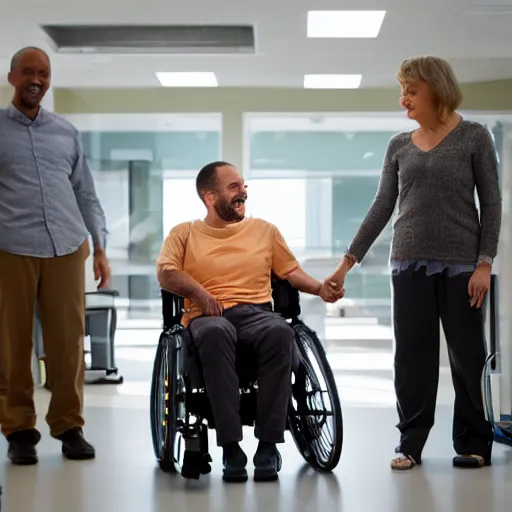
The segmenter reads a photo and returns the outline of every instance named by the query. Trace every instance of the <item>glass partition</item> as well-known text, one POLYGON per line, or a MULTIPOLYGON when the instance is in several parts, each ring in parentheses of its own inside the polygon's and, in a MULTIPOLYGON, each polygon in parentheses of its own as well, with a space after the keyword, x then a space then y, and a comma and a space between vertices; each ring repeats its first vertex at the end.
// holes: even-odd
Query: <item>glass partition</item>
POLYGON ((188 218, 198 200, 194 188, 185 185, 194 181, 198 171, 206 162, 220 159, 221 150, 222 114, 86 114, 65 116, 81 131, 85 154, 94 177, 98 195, 105 211, 109 230, 108 252, 112 270, 112 285, 120 294, 119 303, 129 318, 160 317, 159 287, 155 276, 155 262, 165 236, 174 223, 188 218))
MULTIPOLYGON (((410 128, 414 125, 402 116, 353 114, 247 114, 245 118, 245 138, 247 147, 246 172, 251 188, 257 183, 257 193, 250 194, 250 203, 254 211, 259 211, 281 228, 291 248, 310 268, 317 269, 319 278, 332 270, 346 250, 363 219, 375 195, 385 152, 390 138, 396 133, 410 128), (301 182, 301 193, 291 189, 301 182), (297 233, 301 233, 301 245, 297 241, 297 233), (274 199, 274 190, 279 191, 274 199)), ((350 273, 347 284, 352 306, 361 309, 358 315, 389 316, 390 302, 389 274, 387 265, 391 239, 391 228, 387 227, 376 242, 362 265, 350 273)))

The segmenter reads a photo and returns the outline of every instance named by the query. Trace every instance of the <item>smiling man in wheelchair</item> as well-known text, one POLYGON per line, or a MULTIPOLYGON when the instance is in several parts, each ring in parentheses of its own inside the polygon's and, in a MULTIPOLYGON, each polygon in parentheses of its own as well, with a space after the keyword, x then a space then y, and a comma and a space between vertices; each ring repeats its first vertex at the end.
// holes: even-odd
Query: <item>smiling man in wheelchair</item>
POLYGON ((299 291, 319 296, 326 302, 334 302, 342 297, 343 292, 326 283, 322 284, 303 271, 276 227, 261 219, 245 217, 246 187, 236 167, 224 162, 207 164, 200 172, 196 180, 197 192, 208 210, 204 221, 187 222, 175 226, 166 238, 157 262, 157 276, 162 288, 186 299, 181 323, 188 328, 199 361, 215 424, 218 445, 223 449, 224 481, 245 481, 247 477, 247 457, 239 444, 242 439, 239 379, 237 372, 237 355, 242 351, 248 354, 256 370, 258 387, 255 435, 259 442, 254 458, 254 478, 260 481, 276 479, 281 466, 281 457, 275 445, 284 441, 290 395, 290 380, 295 337, 293 330, 283 317, 272 310, 271 274, 287 281, 299 291))

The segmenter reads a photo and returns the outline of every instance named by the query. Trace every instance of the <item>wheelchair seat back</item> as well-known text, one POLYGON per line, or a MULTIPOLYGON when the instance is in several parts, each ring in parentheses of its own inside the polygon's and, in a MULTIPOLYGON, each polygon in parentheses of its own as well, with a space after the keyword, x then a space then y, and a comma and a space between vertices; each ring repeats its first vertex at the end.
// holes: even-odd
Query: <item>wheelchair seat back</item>
POLYGON ((272 288, 272 296, 274 311, 280 314, 287 320, 291 320, 292 322, 296 322, 300 316, 301 312, 299 291, 291 285, 288 281, 279 279, 273 275, 271 280, 272 288))

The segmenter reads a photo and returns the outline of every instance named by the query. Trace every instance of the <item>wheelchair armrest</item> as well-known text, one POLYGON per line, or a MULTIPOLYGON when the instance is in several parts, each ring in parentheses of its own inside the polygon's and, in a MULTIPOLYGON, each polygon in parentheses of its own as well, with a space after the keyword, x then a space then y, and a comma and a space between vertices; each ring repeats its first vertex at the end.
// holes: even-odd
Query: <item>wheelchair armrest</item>
POLYGON ((164 329, 165 331, 175 325, 180 324, 183 315, 184 305, 184 298, 177 295, 167 290, 161 289, 162 303, 162 310, 164 329))
POLYGON ((273 275, 272 276, 271 280, 272 288, 272 297, 274 305, 274 311, 282 315, 285 319, 295 321, 299 318, 301 312, 299 291, 295 288, 286 280, 280 279, 273 275))

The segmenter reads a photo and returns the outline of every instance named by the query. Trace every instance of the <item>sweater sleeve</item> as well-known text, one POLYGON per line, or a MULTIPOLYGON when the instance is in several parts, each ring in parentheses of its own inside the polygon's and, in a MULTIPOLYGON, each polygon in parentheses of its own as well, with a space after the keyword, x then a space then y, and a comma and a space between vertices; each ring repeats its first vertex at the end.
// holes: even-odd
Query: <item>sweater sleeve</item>
POLYGON ((398 168, 397 151, 404 134, 400 134, 394 136, 390 141, 385 155, 383 168, 376 195, 365 218, 358 230, 347 252, 355 257, 358 263, 362 261, 371 246, 383 230, 389 221, 393 213, 398 196, 398 168))
POLYGON ((494 259, 497 253, 501 223, 502 209, 496 151, 492 137, 487 128, 482 126, 478 130, 475 136, 475 149, 472 155, 472 164, 475 182, 480 205, 480 222, 481 226, 480 237, 479 258, 489 258, 494 259))

